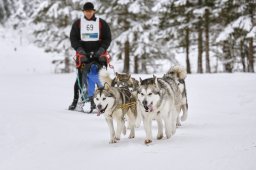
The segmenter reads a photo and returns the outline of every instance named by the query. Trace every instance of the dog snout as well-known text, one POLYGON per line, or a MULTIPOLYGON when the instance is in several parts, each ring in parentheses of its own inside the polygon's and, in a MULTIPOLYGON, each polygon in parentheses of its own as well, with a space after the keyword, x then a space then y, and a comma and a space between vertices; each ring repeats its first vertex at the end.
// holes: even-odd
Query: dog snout
POLYGON ((142 103, 144 107, 147 106, 147 101, 145 100, 143 100, 142 103))
POLYGON ((97 108, 100 110, 102 109, 102 105, 100 104, 96 106, 98 107, 97 108))

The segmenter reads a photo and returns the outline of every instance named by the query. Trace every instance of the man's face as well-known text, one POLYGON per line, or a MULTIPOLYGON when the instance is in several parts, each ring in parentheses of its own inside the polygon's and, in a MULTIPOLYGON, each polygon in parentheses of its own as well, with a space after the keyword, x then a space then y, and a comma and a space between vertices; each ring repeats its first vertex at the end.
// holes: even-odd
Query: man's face
POLYGON ((83 12, 85 17, 89 20, 92 19, 93 16, 95 12, 94 10, 84 10, 83 12))

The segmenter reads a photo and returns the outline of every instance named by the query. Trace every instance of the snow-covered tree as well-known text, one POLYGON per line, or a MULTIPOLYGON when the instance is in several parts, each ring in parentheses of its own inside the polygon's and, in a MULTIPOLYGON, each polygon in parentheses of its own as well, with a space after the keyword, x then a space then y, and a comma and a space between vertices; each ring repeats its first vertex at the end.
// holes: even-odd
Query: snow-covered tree
POLYGON ((14 11, 14 2, 16 1, 12 0, 1 0, 0 3, 0 24, 3 24, 14 11))
POLYGON ((111 48, 112 53, 113 57, 120 60, 123 59, 124 63, 124 72, 130 72, 130 65, 132 65, 134 69, 132 70, 136 73, 141 72, 147 72, 147 65, 154 66, 155 59, 156 59, 160 50, 155 44, 152 33, 152 19, 155 13, 150 10, 154 5, 154 1, 138 0, 140 1, 130 0, 114 0, 110 2, 103 2, 99 12, 106 14, 106 18, 109 24, 110 23, 113 36, 113 40, 111 48))
POLYGON ((58 58, 55 58, 55 60, 61 60, 65 65, 65 72, 69 72, 72 71, 72 60, 73 54, 72 50, 70 46, 69 36, 72 23, 74 18, 78 18, 79 14, 76 10, 73 9, 73 3, 68 0, 64 1, 60 0, 53 0, 55 1, 48 0, 50 1, 45 1, 41 3, 38 9, 34 12, 32 17, 33 29, 33 33, 36 37, 34 41, 39 47, 44 47, 46 52, 50 52, 55 53, 58 58))
MULTIPOLYGON (((187 73, 196 72, 215 72, 224 71, 228 72, 241 71, 247 71, 254 72, 256 33, 256 2, 252 0, 237 1, 239 0, 111 0, 107 1, 93 0, 96 8, 96 14, 105 19, 111 28, 113 40, 109 49, 113 59, 116 65, 122 63, 123 67, 118 69, 127 72, 143 73, 156 72, 161 72, 162 65, 172 64, 176 64, 180 57, 184 57, 184 62, 187 68, 187 73)), ((47 51, 53 53, 55 57, 52 59, 65 63, 64 72, 72 71, 72 66, 71 62, 74 52, 70 47, 69 36, 71 26, 74 20, 82 16, 81 9, 86 0, 5 0, 0 0, 0 23, 9 28, 13 28, 21 32, 26 31, 30 40, 47 51), (33 37, 29 34, 32 33, 33 37)))

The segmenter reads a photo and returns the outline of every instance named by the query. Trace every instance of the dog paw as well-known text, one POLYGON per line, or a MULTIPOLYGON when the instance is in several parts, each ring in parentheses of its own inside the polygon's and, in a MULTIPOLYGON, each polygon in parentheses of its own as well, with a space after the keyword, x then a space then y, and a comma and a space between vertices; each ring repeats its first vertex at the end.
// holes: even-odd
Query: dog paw
POLYGON ((136 125, 135 128, 139 128, 140 127, 140 123, 139 125, 136 125))
POLYGON ((129 139, 135 138, 135 135, 129 135, 129 139))
POLYGON ((141 124, 140 122, 138 123, 136 123, 135 126, 137 128, 139 128, 141 124))
POLYGON ((172 137, 172 134, 166 134, 166 138, 168 139, 172 137))
POLYGON ((159 135, 157 135, 157 140, 161 140, 163 138, 163 134, 159 135))
POLYGON ((181 123, 179 121, 177 124, 176 122, 176 127, 182 126, 181 125, 181 123))
POLYGON ((115 139, 111 139, 109 142, 109 144, 117 143, 117 142, 115 139))
POLYGON ((172 131, 172 135, 174 135, 176 133, 176 129, 172 131))
POLYGON ((183 115, 181 118, 181 121, 186 121, 187 117, 187 115, 183 115))
POLYGON ((147 139, 143 142, 146 144, 148 144, 152 142, 152 140, 148 139, 147 139))
POLYGON ((118 141, 120 140, 120 137, 115 137, 115 140, 118 141))
POLYGON ((122 130, 123 135, 126 135, 126 127, 124 127, 123 132, 122 130))

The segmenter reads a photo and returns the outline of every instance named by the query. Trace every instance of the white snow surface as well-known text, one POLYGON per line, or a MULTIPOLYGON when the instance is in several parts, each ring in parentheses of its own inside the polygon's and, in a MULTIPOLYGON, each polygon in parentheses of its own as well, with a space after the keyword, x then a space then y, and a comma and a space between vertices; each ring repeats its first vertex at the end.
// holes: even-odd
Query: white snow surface
MULTIPOLYGON (((93 170, 109 169, 114 170, 143 170, 165 170, 169 169, 180 170, 242 170, 249 170, 256 169, 255 159, 256 155, 256 101, 255 97, 256 91, 256 74, 244 74, 240 73, 230 74, 199 74, 188 75, 186 80, 189 109, 189 116, 187 121, 182 123, 182 127, 178 128, 176 134, 170 139, 156 140, 157 127, 154 121, 153 126, 153 143, 149 145, 144 145, 145 132, 142 126, 136 129, 136 137, 128 140, 128 136, 122 136, 120 141, 115 144, 109 144, 109 130, 103 116, 98 117, 94 114, 90 114, 68 111, 67 107, 71 103, 73 95, 73 84, 76 77, 75 73, 69 74, 52 74, 49 55, 31 45, 19 46, 19 40, 10 42, 11 38, 5 39, 1 35, 0 42, 0 103, 1 107, 0 116, 0 170, 7 170, 93 170), (17 44, 17 51, 12 50, 17 44)), ((153 75, 132 75, 137 78, 146 78, 153 75)), ((161 76, 162 72, 156 75, 161 76)))

